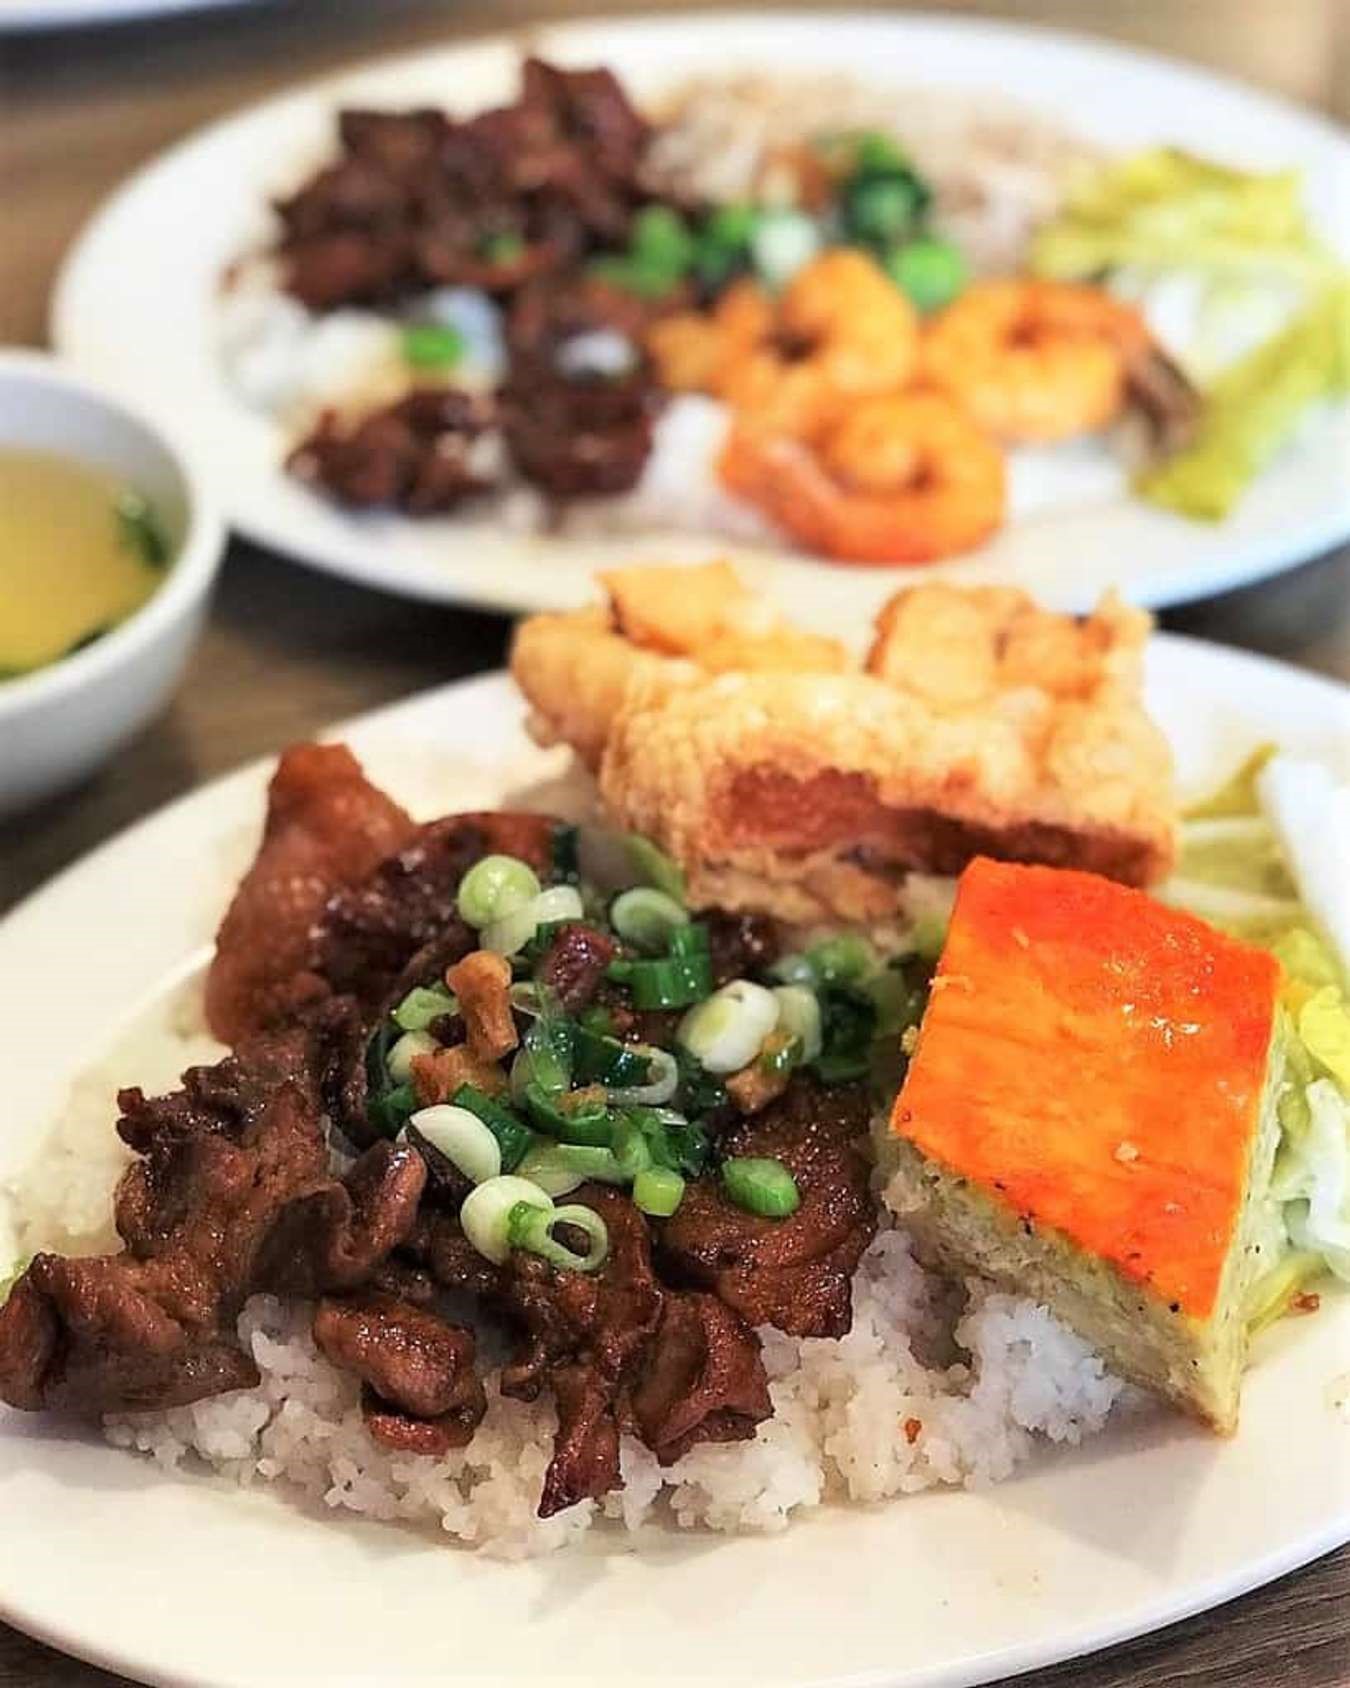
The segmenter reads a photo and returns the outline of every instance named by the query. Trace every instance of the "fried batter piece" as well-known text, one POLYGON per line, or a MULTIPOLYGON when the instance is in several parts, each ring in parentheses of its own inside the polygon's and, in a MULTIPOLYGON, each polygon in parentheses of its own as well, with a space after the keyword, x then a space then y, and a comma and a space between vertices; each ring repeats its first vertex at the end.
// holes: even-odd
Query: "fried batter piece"
POLYGON ((791 627, 768 601, 745 586, 728 563, 717 562, 695 567, 653 566, 603 572, 598 577, 609 595, 609 607, 531 617, 518 627, 511 655, 511 672, 533 708, 531 730, 541 743, 567 742, 593 768, 598 766, 613 722, 632 692, 640 691, 650 703, 709 674, 738 671, 841 672, 848 664, 847 652, 838 641, 791 627))
MULTIPOLYGON (((1141 701, 1142 652, 1150 620, 1111 596, 1083 620, 1046 612, 1016 588, 925 584, 899 594, 884 607, 862 672, 800 653, 782 663, 704 661, 696 593, 678 594, 669 569, 607 576, 614 608, 609 629, 588 611, 589 637, 577 637, 582 617, 535 618, 518 637, 515 674, 551 730, 598 766, 601 798, 612 822, 652 837, 683 867, 694 905, 763 911, 790 921, 881 919, 896 912, 898 888, 909 870, 953 875, 975 854, 1083 868, 1139 886, 1164 877, 1175 854, 1170 754, 1141 701), (607 686, 584 696, 600 649, 612 667, 607 686), (671 658, 676 648, 692 655, 698 666, 671 658)), ((738 587, 736 614, 744 628, 755 600, 738 587)), ((709 587, 734 575, 720 565, 698 573, 709 587)), ((793 639, 775 630, 774 649, 792 654, 793 639)))

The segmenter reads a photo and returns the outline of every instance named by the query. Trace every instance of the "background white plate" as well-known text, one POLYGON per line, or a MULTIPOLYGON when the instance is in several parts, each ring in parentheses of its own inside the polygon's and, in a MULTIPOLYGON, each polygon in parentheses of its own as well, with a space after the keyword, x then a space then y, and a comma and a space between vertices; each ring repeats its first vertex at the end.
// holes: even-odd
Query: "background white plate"
POLYGON ((209 8, 218 9, 263 3, 267 0, 0 0, 0 34, 10 31, 27 32, 94 27, 209 8))
MULTIPOLYGON (((1050 1454, 1017 1479, 987 1492, 935 1492, 875 1508, 828 1509, 772 1539, 655 1532, 640 1546, 596 1529, 580 1548, 544 1561, 504 1566, 398 1528, 309 1516, 277 1494, 226 1492, 207 1479, 165 1478, 143 1461, 24 1414, 0 1415, 0 1616, 58 1645, 157 1682, 223 1685, 437 1679, 543 1685, 583 1675, 588 1683, 887 1684, 894 1688, 955 1688, 1108 1644, 1232 1597, 1350 1539, 1350 1379, 1350 1296, 1327 1295, 1317 1318, 1289 1321, 1263 1341, 1246 1387, 1241 1434, 1226 1443, 1163 1413, 1113 1427, 1079 1451, 1050 1454)), ((201 955, 257 824, 266 769, 257 766, 185 798, 94 854, 0 924, 0 975, 10 982, 0 1033, 10 1126, 0 1146, 0 1176, 9 1176, 32 1152, 72 1078, 201 955)), ((1269 738, 1348 767, 1350 692, 1256 659, 1164 637, 1150 649, 1149 701, 1172 738, 1188 783, 1216 778, 1251 743, 1269 738)), ((350 736, 375 777, 428 813, 495 802, 562 765, 524 739, 521 703, 502 676, 429 692, 354 725, 350 736)))
MULTIPOLYGON (((344 101, 392 106, 429 102, 466 110, 513 95, 521 42, 502 39, 377 63, 283 96, 203 132, 133 178, 89 227, 67 261, 55 298, 52 329, 59 350, 183 429, 218 473, 220 496, 235 525, 250 538, 344 576, 406 595, 517 610, 585 601, 592 569, 607 556, 699 557, 733 551, 726 542, 657 535, 641 544, 522 539, 479 519, 354 516, 329 508, 281 472, 281 434, 229 393, 217 363, 213 330, 215 292, 225 264, 267 233, 266 195, 292 181, 329 147, 333 110, 344 101)), ((1297 167, 1305 172, 1309 207, 1328 239, 1350 241, 1350 144, 1330 123, 1249 89, 1153 56, 1024 27, 924 17, 760 13, 591 23, 532 31, 529 46, 568 63, 609 63, 642 98, 693 72, 730 69, 843 70, 902 87, 918 82, 1011 94, 1055 112, 1096 142, 1125 149, 1166 140, 1255 168, 1297 167)), ((1085 609, 1113 582, 1142 604, 1159 605, 1200 596, 1297 563, 1350 534, 1350 411, 1342 405, 1262 478, 1232 517, 1218 527, 1192 524, 1101 488, 1090 466, 1071 502, 1010 525, 977 555, 926 571, 969 581, 1016 580, 1058 608, 1085 609)), ((752 571, 771 573, 815 622, 841 625, 869 615, 913 570, 843 568, 752 553, 752 571)))

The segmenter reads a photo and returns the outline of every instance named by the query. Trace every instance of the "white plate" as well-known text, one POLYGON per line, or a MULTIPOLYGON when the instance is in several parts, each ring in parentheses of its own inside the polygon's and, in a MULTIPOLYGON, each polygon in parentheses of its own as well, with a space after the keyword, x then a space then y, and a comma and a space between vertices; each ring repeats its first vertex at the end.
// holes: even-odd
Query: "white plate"
MULTIPOLYGON (((956 1688, 1109 1644, 1230 1598, 1350 1539, 1350 1418, 1333 1403, 1350 1389, 1350 1296, 1330 1295, 1317 1318, 1289 1322, 1262 1343, 1246 1387, 1241 1434, 1226 1443, 1163 1413, 1110 1429, 1077 1452, 1050 1454, 1017 1479, 986 1492, 936 1492, 868 1509, 828 1509, 771 1539, 655 1532, 638 1548, 596 1529, 572 1552, 519 1566, 492 1562, 399 1528, 309 1517, 277 1495, 224 1491, 206 1479, 166 1478, 137 1458, 20 1413, 0 1416, 0 1616, 64 1648, 155 1681, 215 1685, 428 1679, 546 1685, 583 1673, 589 1683, 887 1684, 894 1688, 956 1688)), ((0 975, 13 982, 0 1028, 9 1130, 0 1148, 0 1177, 27 1159, 71 1078, 170 982, 198 962, 229 889, 221 864, 240 865, 258 819, 266 768, 254 767, 188 797, 92 855, 0 925, 0 975)), ((1268 739, 1345 764, 1350 755, 1350 693, 1273 664, 1172 638, 1151 648, 1149 695, 1191 783, 1216 776, 1251 742, 1268 739)), ((435 690, 356 724, 349 733, 374 776, 427 812, 491 803, 559 769, 559 754, 535 751, 522 733, 520 701, 501 676, 435 690)))
POLYGON ((0 31, 31 32, 96 27, 139 19, 210 8, 219 9, 260 3, 260 0, 0 0, 0 31))
MULTIPOLYGON (((584 602, 592 571, 605 556, 697 557, 732 552, 727 542, 665 536, 610 544, 519 538, 483 520, 352 516, 326 506, 281 473, 282 437, 274 425, 246 408, 227 388, 217 362, 213 329, 216 292, 224 266, 266 233, 265 197, 327 149, 334 108, 346 102, 393 106, 430 102, 466 109, 512 96, 520 43, 504 39, 381 62, 270 101, 183 144, 127 183, 87 230, 65 265, 55 299, 52 331, 63 354, 170 416, 218 468, 221 496, 236 526, 251 539, 370 586, 423 598, 518 610, 584 602)), ((1350 191, 1350 144, 1330 123, 1240 86, 1151 56, 1034 29, 936 18, 759 13, 587 24, 534 31, 529 46, 566 62, 607 62, 644 98, 692 72, 742 67, 848 71, 903 86, 917 81, 1021 96, 1057 113, 1104 146, 1127 149, 1164 140, 1258 168, 1296 167, 1305 173, 1310 211, 1329 239, 1345 238, 1350 191)), ((1090 462, 1067 500, 1009 526, 977 555, 926 572, 969 581, 1016 580, 1056 607, 1084 610, 1113 582, 1139 602, 1155 606, 1197 597, 1294 565, 1350 534, 1350 406, 1341 406, 1263 476, 1231 519, 1218 526, 1194 525, 1107 490, 1090 462)), ((858 622, 914 571, 846 568, 757 554, 752 563, 820 623, 858 622)))

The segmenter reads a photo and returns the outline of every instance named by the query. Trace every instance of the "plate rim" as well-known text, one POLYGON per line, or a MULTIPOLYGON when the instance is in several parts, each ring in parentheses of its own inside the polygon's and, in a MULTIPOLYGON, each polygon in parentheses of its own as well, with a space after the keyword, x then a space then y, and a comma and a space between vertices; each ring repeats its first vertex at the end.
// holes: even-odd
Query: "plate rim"
MULTIPOLYGON (((133 198, 161 171, 171 175, 194 150, 210 151, 232 129, 244 130, 293 105, 330 100, 351 80, 391 74, 433 57, 559 47, 603 29, 634 40, 687 21, 686 13, 662 9, 493 28, 384 54, 359 57, 261 96, 191 131, 134 170, 95 208, 64 255, 50 296, 48 319, 51 342, 78 367, 83 361, 76 296, 86 268, 95 263, 97 245, 133 198)), ((1167 53, 1052 25, 929 11, 877 14, 855 7, 833 11, 772 7, 765 11, 721 7, 697 14, 700 27, 734 34, 741 29, 840 25, 898 37, 928 30, 973 40, 1003 40, 1078 54, 1105 66, 1128 64, 1133 74, 1177 77, 1255 106, 1304 131, 1330 159, 1338 155, 1350 170, 1350 131, 1328 114, 1240 78, 1167 53)), ((274 497, 282 475, 274 468, 268 492, 245 493, 242 505, 222 496, 231 527, 246 541, 309 569, 409 600, 475 607, 511 614, 575 601, 567 586, 551 587, 547 537, 514 535, 492 518, 488 543, 524 562, 535 544, 545 547, 537 560, 539 585, 485 568, 474 580, 441 577, 423 558, 376 558, 377 539, 352 540, 350 526, 337 541, 316 522, 297 522, 286 511, 269 521, 259 499, 274 497)), ((1312 510, 1294 507, 1278 527, 1245 537, 1182 566, 1142 573, 1122 587, 1131 600, 1152 608, 1180 605, 1290 571, 1333 550, 1350 537, 1350 495, 1338 503, 1329 497, 1312 510)), ((833 564, 773 547, 751 549, 723 537, 697 533, 666 535, 646 530, 603 540, 563 539, 573 551, 590 547, 601 559, 606 549, 675 549, 689 557, 726 554, 752 567, 806 569, 824 585, 833 564)), ((1056 604, 1077 609, 1090 607, 1066 570, 1062 589, 1052 589, 1056 604)), ((879 573, 898 586, 905 571, 844 570, 845 577, 879 573)), ((1139 516, 1166 516, 1122 497, 1118 506, 1139 516)), ((446 545, 483 543, 481 532, 448 537, 446 545)), ((1015 579, 1022 571, 1014 564, 1000 564, 995 573, 1015 579)), ((959 569, 968 559, 955 558, 946 566, 959 569)), ((338 512, 347 524, 361 517, 338 512)))

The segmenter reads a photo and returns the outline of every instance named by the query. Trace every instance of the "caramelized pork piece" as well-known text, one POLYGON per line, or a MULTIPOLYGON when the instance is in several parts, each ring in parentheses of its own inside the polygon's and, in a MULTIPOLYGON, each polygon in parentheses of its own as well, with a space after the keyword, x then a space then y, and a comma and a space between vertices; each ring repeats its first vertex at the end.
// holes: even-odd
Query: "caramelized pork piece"
POLYGON ((474 1339, 472 1331, 443 1319, 436 1313, 380 1291, 368 1290, 358 1294, 321 1300, 312 1326, 317 1346, 334 1365, 357 1374, 367 1389, 364 1400, 366 1423, 376 1441, 401 1451, 442 1452, 468 1444, 487 1407, 483 1388, 474 1368, 474 1339))
POLYGON ((412 515, 446 514, 493 485, 492 476, 481 467, 486 460, 474 447, 496 420, 491 406, 483 397, 450 387, 420 387, 399 400, 348 421, 334 412, 325 412, 311 432, 291 451, 285 467, 298 479, 349 508, 394 508, 412 515))
POLYGON ((313 967, 335 992, 354 995, 368 1015, 374 1015, 389 997, 440 973, 475 948, 474 933, 458 918, 455 899, 462 874, 484 855, 498 852, 521 857, 543 874, 549 871, 554 823, 542 815, 490 812, 445 817, 418 828, 359 882, 350 881, 329 898, 314 932, 313 967))
POLYGON ((457 123, 436 109, 398 112, 344 111, 339 117, 340 156, 275 207, 283 228, 279 247, 287 288, 313 310, 388 302, 443 284, 479 287, 501 295, 599 245, 623 245, 633 210, 646 198, 637 179, 649 131, 608 70, 562 71, 531 58, 523 67, 521 94, 514 103, 457 123))
POLYGON ((415 1148, 383 1141, 373 1145, 356 1160, 341 1180, 328 1180, 306 1195, 298 1197, 283 1209, 261 1247, 254 1273, 255 1285, 283 1294, 313 1296, 321 1290, 342 1290, 368 1281, 388 1254, 411 1233, 428 1176, 424 1160, 415 1148))
POLYGON ((698 1443, 746 1440, 773 1411, 758 1341, 743 1319, 714 1295, 665 1291, 661 1321, 631 1395, 630 1408, 640 1437, 663 1465, 671 1465, 698 1443))
POLYGON ((712 1296, 670 1289, 653 1275, 649 1225, 625 1195, 607 1186, 585 1185, 570 1198, 599 1212, 609 1232, 610 1255, 595 1275, 556 1271, 537 1257, 517 1251, 499 1268, 474 1251, 453 1217, 426 1212, 404 1251, 445 1288, 470 1291, 506 1318, 524 1338, 521 1352, 502 1374, 503 1393, 531 1400, 546 1386, 554 1395, 560 1424, 539 1508, 541 1517, 619 1486, 619 1438, 622 1431, 635 1432, 667 1465, 700 1442, 745 1439, 772 1411, 758 1340, 742 1318, 712 1296))
POLYGON ((851 1327, 851 1277, 875 1233, 877 1217, 861 1143, 868 1127, 869 1104, 862 1086, 825 1089, 799 1076, 780 1099, 730 1129, 718 1143, 725 1157, 766 1157, 779 1160, 792 1172, 802 1200, 795 1214, 783 1219, 761 1218, 736 1206, 712 1176, 691 1182, 675 1215, 659 1225, 658 1257, 662 1272, 673 1281, 709 1289, 753 1326, 769 1324, 794 1336, 842 1337, 851 1327))
POLYGON ((125 1172, 114 1210, 127 1249, 118 1255, 72 1259, 40 1252, 0 1311, 0 1396, 17 1407, 71 1409, 90 1414, 167 1407, 258 1382, 253 1360, 238 1350, 235 1321, 246 1296, 267 1279, 271 1232, 294 1227, 289 1209, 298 1201, 330 1219, 327 1227, 299 1228, 317 1240, 309 1279, 322 1289, 324 1264, 345 1284, 377 1266, 376 1244, 396 1245, 414 1222, 423 1171, 410 1151, 398 1151, 382 1165, 358 1162, 341 1186, 329 1177, 321 1119, 322 1040, 306 1025, 249 1044, 213 1069, 192 1069, 181 1095, 148 1102, 137 1089, 122 1092, 122 1135, 143 1157, 125 1172))
POLYGON ((555 934, 537 969, 538 982, 551 992, 565 1013, 576 1015, 594 1000, 604 979, 606 969, 617 953, 617 945, 606 933, 580 922, 567 923, 555 934))
POLYGON ((619 1449, 621 1399, 634 1379, 661 1318, 662 1296, 651 1269, 649 1234, 642 1215, 623 1194, 605 1185, 583 1185, 570 1200, 596 1210, 609 1232, 609 1257, 597 1273, 559 1272, 537 1257, 516 1250, 503 1273, 500 1306, 525 1339, 522 1353, 502 1372, 502 1393, 532 1400, 546 1384, 552 1389, 558 1413, 558 1429, 539 1507, 541 1518, 620 1486, 619 1449))
POLYGON ((363 880, 379 861, 406 843, 415 828, 404 810, 367 781, 358 762, 344 745, 301 744, 283 752, 269 787, 267 815, 259 852, 235 894, 218 934, 216 955, 207 978, 206 1013, 212 1032, 231 1044, 283 1017, 302 1001, 324 990, 311 968, 310 931, 329 897, 339 888, 363 880))

